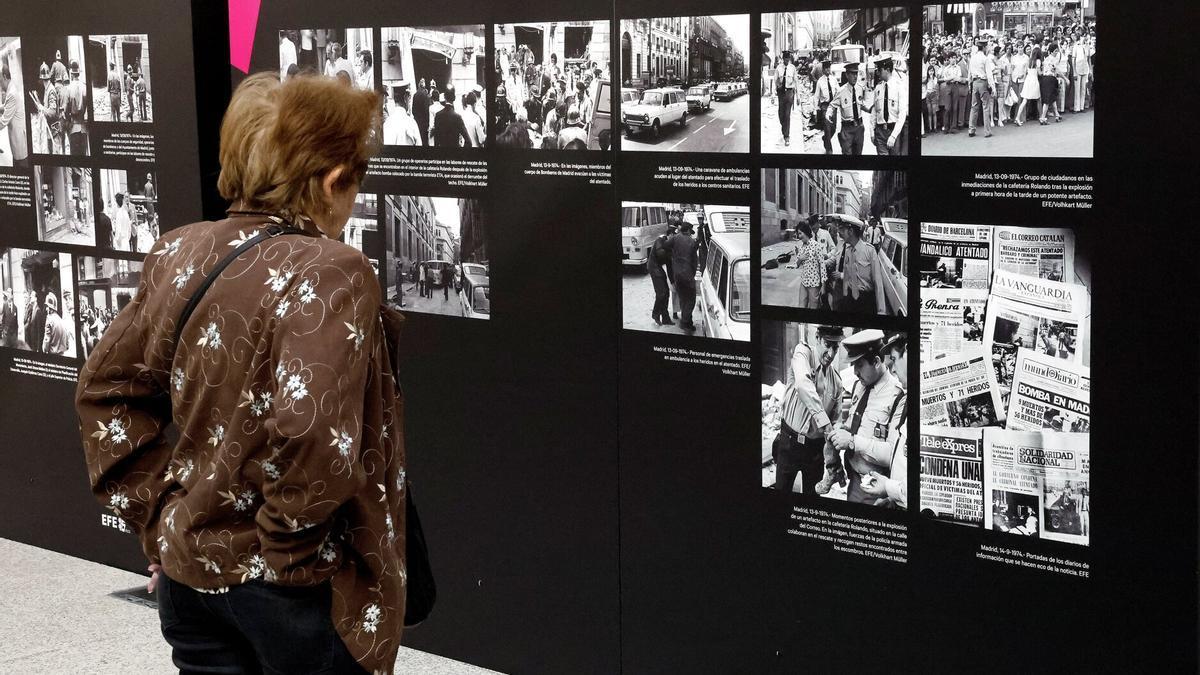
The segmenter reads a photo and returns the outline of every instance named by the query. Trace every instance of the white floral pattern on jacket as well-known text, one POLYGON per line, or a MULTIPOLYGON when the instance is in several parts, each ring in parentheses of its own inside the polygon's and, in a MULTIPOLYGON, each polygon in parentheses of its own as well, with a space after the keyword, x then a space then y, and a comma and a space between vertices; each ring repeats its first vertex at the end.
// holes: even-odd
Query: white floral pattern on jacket
POLYGON ((241 254, 206 292, 174 347, 176 320, 204 277, 232 248, 269 224, 264 216, 241 216, 183 227, 166 234, 148 254, 139 291, 94 348, 82 372, 76 398, 89 475, 97 499, 138 531, 145 554, 175 580, 205 592, 219 592, 252 579, 297 586, 331 582, 333 623, 352 654, 368 672, 391 673, 402 630, 405 603, 403 407, 392 364, 399 316, 381 308, 381 290, 367 258, 353 248, 320 236, 289 235, 269 239, 241 254), (173 418, 181 435, 172 446, 164 432, 173 418))

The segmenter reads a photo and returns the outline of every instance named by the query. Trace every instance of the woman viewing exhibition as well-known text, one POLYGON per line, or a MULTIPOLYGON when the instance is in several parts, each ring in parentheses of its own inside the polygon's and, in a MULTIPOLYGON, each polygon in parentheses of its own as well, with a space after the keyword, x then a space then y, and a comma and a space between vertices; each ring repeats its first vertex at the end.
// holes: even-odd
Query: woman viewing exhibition
POLYGON ((405 558, 403 411, 392 367, 399 316, 381 309, 381 291, 369 260, 339 241, 379 135, 381 105, 377 93, 352 88, 330 77, 300 76, 281 84, 272 73, 251 76, 237 88, 221 126, 219 192, 233 204, 225 220, 192 224, 167 232, 147 254, 137 295, 99 340, 81 373, 76 399, 90 480, 98 500, 138 531, 157 592, 162 630, 181 673, 388 673, 393 669, 405 614, 406 579, 405 558), (204 289, 205 278, 224 261, 229 262, 204 289), (178 428, 177 442, 164 432, 172 420, 178 428))

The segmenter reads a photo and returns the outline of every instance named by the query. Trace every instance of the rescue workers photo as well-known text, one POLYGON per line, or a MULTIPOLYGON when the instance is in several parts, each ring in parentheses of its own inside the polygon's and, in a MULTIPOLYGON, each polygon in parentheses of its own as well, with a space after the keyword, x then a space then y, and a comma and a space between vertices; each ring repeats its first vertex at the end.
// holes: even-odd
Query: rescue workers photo
POLYGON ((672 203, 623 202, 621 229, 623 275, 622 280, 622 325, 624 329, 700 336, 710 338, 748 342, 750 338, 751 301, 750 278, 750 216, 749 207, 672 203))
POLYGON ((762 305, 872 315, 907 316, 908 204, 906 173, 895 171, 824 170, 820 169, 763 169, 761 184, 760 272, 762 305))
POLYGON ((907 509, 906 395, 908 371, 907 334, 835 325, 819 325, 766 320, 762 324, 761 437, 762 488, 895 509, 907 509))
POLYGON ((88 129, 91 118, 90 90, 86 85, 88 66, 85 49, 85 40, 81 35, 50 38, 26 37, 22 55, 26 83, 38 83, 36 87, 28 87, 26 105, 30 115, 30 139, 34 154, 86 156, 90 154, 88 129))

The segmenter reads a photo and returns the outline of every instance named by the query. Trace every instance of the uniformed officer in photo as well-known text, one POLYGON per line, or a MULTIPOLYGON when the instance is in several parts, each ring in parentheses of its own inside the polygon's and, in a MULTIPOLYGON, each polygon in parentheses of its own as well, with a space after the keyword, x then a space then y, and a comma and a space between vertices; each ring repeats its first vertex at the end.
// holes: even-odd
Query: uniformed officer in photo
POLYGON ((868 92, 864 86, 858 82, 858 63, 850 63, 845 66, 844 74, 845 80, 826 114, 827 120, 835 129, 840 119, 841 127, 838 137, 843 155, 861 155, 864 143, 865 121, 871 110, 871 102, 868 92))
MULTIPOLYGON (((892 456, 889 473, 885 475, 877 471, 873 471, 863 478, 863 491, 876 498, 875 505, 906 509, 907 505, 907 399, 900 406, 900 412, 896 427, 891 435, 893 439, 892 456)), ((896 333, 886 339, 881 349, 890 371, 903 388, 907 391, 907 338, 905 333, 896 333)))
MULTIPOLYGON (((826 435, 832 430, 831 420, 836 416, 841 399, 841 381, 832 365, 837 346, 844 336, 844 330, 841 326, 822 325, 817 327, 817 336, 827 349, 819 354, 807 340, 807 335, 803 334, 793 350, 789 364, 789 381, 780 405, 780 427, 772 446, 772 455, 776 463, 776 490, 793 493, 796 476, 800 475, 802 493, 811 495, 824 472, 826 435)), ((806 333, 806 327, 801 326, 802 333, 806 333)))
POLYGON ((826 57, 821 63, 821 74, 816 83, 817 97, 817 121, 820 127, 825 154, 832 154, 832 140, 835 129, 834 125, 827 117, 831 104, 839 90, 831 71, 832 61, 826 57))
POLYGON ((883 350, 886 335, 880 330, 868 329, 846 338, 843 345, 857 381, 853 384, 850 406, 840 425, 829 434, 825 450, 826 475, 815 489, 818 494, 827 494, 835 482, 847 481, 847 501, 872 505, 878 497, 864 490, 864 476, 869 486, 873 481, 872 472, 889 477, 895 444, 894 434, 904 415, 905 391, 886 365, 883 350))
POLYGON ((906 122, 908 103, 907 83, 895 73, 894 62, 890 56, 875 58, 875 71, 880 81, 875 87, 873 99, 873 142, 877 155, 886 156, 890 155, 899 156, 907 154, 906 122))

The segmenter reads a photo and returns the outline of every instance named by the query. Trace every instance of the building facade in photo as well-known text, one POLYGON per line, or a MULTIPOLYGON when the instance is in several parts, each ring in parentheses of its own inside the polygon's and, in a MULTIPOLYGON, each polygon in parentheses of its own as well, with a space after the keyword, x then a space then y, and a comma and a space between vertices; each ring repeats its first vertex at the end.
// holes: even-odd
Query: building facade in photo
POLYGON ((857 171, 833 171, 834 191, 834 212, 845 215, 860 218, 866 215, 863 206, 863 198, 864 188, 857 171))
POLYGON ((436 259, 436 223, 433 202, 429 197, 418 196, 386 195, 384 199, 384 226, 388 269, 394 269, 397 262, 401 263, 406 271, 413 265, 424 261, 436 259))
POLYGON ((968 2, 946 3, 926 6, 922 29, 928 34, 958 33, 975 34, 986 29, 1013 35, 1037 34, 1058 25, 1085 23, 1095 20, 1096 0, 1004 0, 992 2, 968 2))
POLYGON ((818 46, 816 29, 813 23, 813 15, 821 12, 781 12, 763 15, 762 36, 767 50, 764 62, 768 60, 772 63, 786 51, 811 51, 818 46))
POLYGON ((607 71, 610 59, 610 23, 606 21, 567 21, 555 22, 497 24, 495 34, 495 50, 506 49, 513 54, 520 45, 526 45, 534 55, 536 63, 550 63, 552 54, 559 66, 575 65, 583 68, 593 64, 607 71))
POLYGON ((827 170, 805 169, 790 170, 780 169, 765 169, 762 173, 760 192, 761 214, 761 245, 766 246, 780 241, 782 237, 779 227, 781 220, 786 220, 789 228, 812 215, 821 215, 835 212, 835 196, 834 172, 827 170))
POLYGON ((683 17, 668 17, 628 20, 622 21, 621 50, 621 82, 633 86, 656 86, 659 82, 681 83, 686 74, 688 65, 688 34, 690 30, 690 20, 683 17))
POLYGON ((471 90, 474 86, 485 82, 486 49, 482 26, 471 25, 467 26, 440 26, 413 28, 403 27, 381 29, 381 67, 382 81, 388 84, 406 80, 414 86, 423 79, 429 84, 436 81, 439 90, 444 90, 446 82, 451 82, 460 96, 471 90))
POLYGON ((865 46, 874 50, 907 53, 909 46, 909 8, 905 7, 876 7, 854 10, 853 25, 851 32, 851 41, 865 46))

